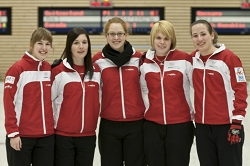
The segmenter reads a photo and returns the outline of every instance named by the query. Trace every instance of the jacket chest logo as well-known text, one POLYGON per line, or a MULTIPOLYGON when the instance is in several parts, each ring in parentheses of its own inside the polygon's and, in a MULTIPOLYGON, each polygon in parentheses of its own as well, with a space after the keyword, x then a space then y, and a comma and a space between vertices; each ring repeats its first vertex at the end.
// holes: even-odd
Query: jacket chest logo
POLYGON ((167 68, 170 69, 179 69, 181 68, 174 63, 176 62, 170 62, 169 64, 168 62, 167 68))

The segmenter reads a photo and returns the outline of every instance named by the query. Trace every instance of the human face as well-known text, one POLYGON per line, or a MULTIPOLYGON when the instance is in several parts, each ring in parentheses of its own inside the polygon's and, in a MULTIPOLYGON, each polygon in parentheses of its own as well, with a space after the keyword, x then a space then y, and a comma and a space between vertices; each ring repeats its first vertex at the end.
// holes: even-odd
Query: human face
POLYGON ((158 32, 154 39, 154 49, 156 50, 156 54, 159 56, 163 56, 168 55, 166 54, 170 51, 171 43, 171 39, 168 38, 160 32, 158 32))
POLYGON ((109 42, 110 47, 119 52, 123 52, 124 50, 124 46, 127 34, 126 35, 122 26, 120 23, 111 23, 109 29, 108 28, 108 33, 106 37, 107 39, 108 44, 109 42), (121 33, 119 34, 125 34, 123 35, 119 37, 118 36, 118 35, 113 36, 109 35, 113 33, 117 34, 121 33))
POLYGON ((194 25, 193 25, 191 29, 192 31, 192 39, 194 47, 200 51, 202 55, 207 55, 211 53, 211 51, 209 51, 215 47, 213 45, 214 33, 210 34, 205 24, 199 23, 194 25))
POLYGON ((80 35, 76 38, 72 44, 71 48, 72 56, 72 57, 74 64, 79 65, 83 65, 84 61, 83 60, 86 55, 88 52, 88 42, 87 38, 85 34, 82 34, 80 35))
POLYGON ((35 43, 32 48, 32 45, 31 48, 31 54, 36 58, 41 61, 43 61, 48 55, 51 49, 51 43, 47 40, 42 40, 35 42, 35 43))

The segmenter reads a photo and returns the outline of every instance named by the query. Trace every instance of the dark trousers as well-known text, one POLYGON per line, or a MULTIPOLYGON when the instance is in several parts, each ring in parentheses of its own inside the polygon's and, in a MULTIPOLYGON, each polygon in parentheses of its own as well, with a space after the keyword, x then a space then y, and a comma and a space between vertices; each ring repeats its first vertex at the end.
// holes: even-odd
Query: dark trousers
POLYGON ((118 122, 107 120, 102 118, 100 123, 99 132, 99 137, 98 141, 99 143, 99 148, 101 156, 101 166, 123 166, 124 161, 126 166, 145 166, 145 160, 143 148, 143 126, 144 120, 133 121, 129 122, 118 122))
POLYGON ((240 143, 234 144, 232 146, 228 140, 227 141, 228 131, 230 127, 230 124, 226 125, 212 125, 200 124, 196 124, 196 142, 198 155, 200 163, 200 166, 242 166, 242 148, 244 141, 244 130, 242 125, 242 132, 240 133, 241 141, 240 143))
POLYGON ((94 153, 96 145, 96 135, 92 136, 74 137, 69 137, 65 136, 55 135, 55 166, 93 166, 94 153))
POLYGON ((143 126, 144 134, 144 145, 146 157, 147 164, 150 166, 189 166, 191 146, 193 142, 194 134, 194 126, 193 122, 189 122, 177 124, 163 125, 159 124, 149 121, 145 120, 144 127, 143 126))
POLYGON ((53 166, 54 164, 54 135, 50 136, 49 136, 38 138, 31 138, 21 137, 22 147, 20 151, 17 151, 13 149, 10 145, 10 138, 6 137, 6 143, 7 157, 8 165, 11 166, 30 166, 32 163, 32 166, 53 166))

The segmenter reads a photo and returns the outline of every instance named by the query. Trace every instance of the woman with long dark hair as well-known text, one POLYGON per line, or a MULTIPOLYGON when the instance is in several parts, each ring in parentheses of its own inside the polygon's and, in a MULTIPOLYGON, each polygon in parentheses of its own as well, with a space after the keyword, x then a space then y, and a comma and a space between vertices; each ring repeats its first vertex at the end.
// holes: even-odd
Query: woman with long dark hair
POLYGON ((52 65, 52 96, 54 117, 55 139, 55 166, 92 166, 96 142, 96 134, 95 132, 100 108, 99 97, 100 75, 98 66, 92 64, 91 55, 91 45, 89 36, 85 30, 81 28, 75 28, 68 32, 67 36, 66 45, 63 53, 61 59, 52 65))

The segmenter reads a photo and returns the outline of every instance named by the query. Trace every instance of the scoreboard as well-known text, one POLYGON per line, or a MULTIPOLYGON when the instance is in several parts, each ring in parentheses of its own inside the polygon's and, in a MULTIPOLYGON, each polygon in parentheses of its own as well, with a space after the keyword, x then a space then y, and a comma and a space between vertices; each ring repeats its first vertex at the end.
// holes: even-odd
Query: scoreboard
POLYGON ((11 8, 0 8, 0 35, 10 35, 11 33, 11 8))
POLYGON ((218 34, 223 35, 249 35, 250 33, 250 10, 246 9, 238 8, 192 8, 192 18, 191 22, 201 19, 206 20, 208 21, 218 34))
POLYGON ((97 8, 99 9, 91 8, 59 8, 61 7, 55 8, 47 8, 41 7, 37 10, 39 10, 39 26, 44 27, 51 31, 53 35, 54 34, 67 34, 69 30, 70 30, 76 27, 81 27, 85 29, 89 34, 101 34, 103 30, 104 24, 111 18, 117 16, 124 20, 129 28, 130 28, 133 34, 149 34, 152 27, 154 23, 164 19, 164 8, 134 8, 128 7, 130 8, 97 8))

